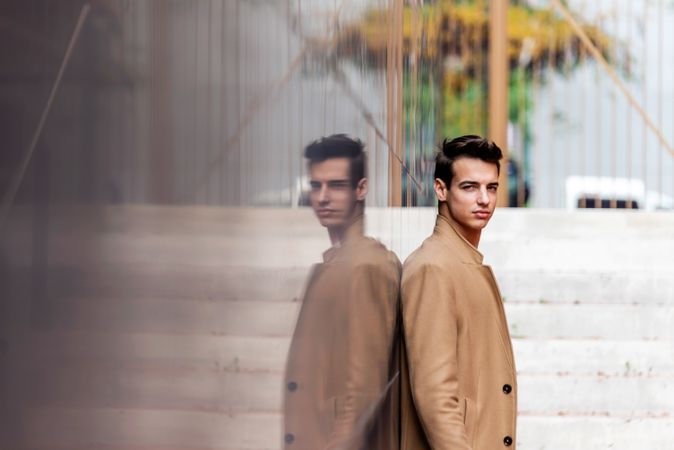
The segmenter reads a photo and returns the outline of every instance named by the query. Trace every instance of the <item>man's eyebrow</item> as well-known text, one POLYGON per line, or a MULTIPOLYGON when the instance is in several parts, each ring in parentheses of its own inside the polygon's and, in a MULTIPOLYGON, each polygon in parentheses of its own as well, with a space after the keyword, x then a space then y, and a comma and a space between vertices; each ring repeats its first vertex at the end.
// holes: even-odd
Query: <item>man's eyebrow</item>
MULTIPOLYGON (((459 182, 459 185, 480 185, 480 182, 473 180, 464 180, 459 182)), ((498 186, 499 184, 499 182, 490 182, 492 183, 487 183, 488 186, 498 186)))
POLYGON ((351 181, 348 179, 333 179, 324 181, 314 180, 316 179, 311 179, 310 178, 309 183, 315 183, 319 184, 323 183, 330 184, 335 184, 348 183, 351 181))

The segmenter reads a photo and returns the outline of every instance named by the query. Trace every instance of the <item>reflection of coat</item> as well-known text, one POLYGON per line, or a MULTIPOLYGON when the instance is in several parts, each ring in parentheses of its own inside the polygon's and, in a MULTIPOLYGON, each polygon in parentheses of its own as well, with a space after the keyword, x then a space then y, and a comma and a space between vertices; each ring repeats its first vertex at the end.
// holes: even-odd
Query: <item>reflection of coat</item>
POLYGON ((438 216, 433 234, 405 261, 401 286, 405 352, 401 377, 402 438, 401 449, 408 450, 487 450, 515 448, 517 404, 516 375, 511 343, 501 298, 491 268, 482 264, 482 255, 456 231, 450 219, 438 216))
POLYGON ((362 235, 362 220, 350 227, 341 247, 328 250, 324 255, 324 263, 314 267, 309 280, 288 356, 284 394, 285 431, 284 444, 286 449, 318 450, 325 449, 350 449, 387 450, 397 448, 399 347, 398 342, 398 311, 400 263, 395 255, 378 242, 362 235))

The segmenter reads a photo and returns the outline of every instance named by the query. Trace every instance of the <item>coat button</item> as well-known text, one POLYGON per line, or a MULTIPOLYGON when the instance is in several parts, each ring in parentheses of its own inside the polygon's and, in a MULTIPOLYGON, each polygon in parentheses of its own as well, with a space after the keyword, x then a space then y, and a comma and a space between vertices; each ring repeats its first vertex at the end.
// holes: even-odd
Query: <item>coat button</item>
POLYGON ((293 443, 295 439, 293 434, 291 433, 289 433, 285 435, 284 439, 287 444, 291 444, 293 443))
POLYGON ((502 389, 504 394, 510 394, 512 391, 512 386, 508 384, 504 384, 502 389))
POLYGON ((296 382, 292 381, 288 383, 287 386, 288 391, 293 392, 297 390, 298 386, 296 382))
POLYGON ((505 446, 511 446, 513 442, 512 438, 510 436, 506 436, 503 440, 505 446))

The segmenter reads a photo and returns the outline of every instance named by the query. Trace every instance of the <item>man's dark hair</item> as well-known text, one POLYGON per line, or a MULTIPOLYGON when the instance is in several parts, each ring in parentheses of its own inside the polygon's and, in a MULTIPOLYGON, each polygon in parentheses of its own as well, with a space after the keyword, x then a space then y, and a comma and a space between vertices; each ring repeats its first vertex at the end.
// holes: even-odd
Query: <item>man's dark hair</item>
POLYGON ((312 164, 334 158, 346 158, 350 159, 350 180, 353 187, 355 188, 360 180, 366 177, 366 156, 364 150, 364 144, 358 139, 351 138, 345 134, 333 134, 333 135, 321 138, 309 144, 304 151, 304 155, 308 160, 309 168, 312 164))
POLYGON ((502 157, 502 150, 493 142, 476 135, 465 135, 450 140, 446 137, 436 154, 435 163, 434 179, 438 178, 443 181, 449 187, 454 174, 453 169, 453 162, 457 159, 463 157, 467 157, 479 159, 486 162, 495 164, 500 174, 500 165, 499 161, 502 157))

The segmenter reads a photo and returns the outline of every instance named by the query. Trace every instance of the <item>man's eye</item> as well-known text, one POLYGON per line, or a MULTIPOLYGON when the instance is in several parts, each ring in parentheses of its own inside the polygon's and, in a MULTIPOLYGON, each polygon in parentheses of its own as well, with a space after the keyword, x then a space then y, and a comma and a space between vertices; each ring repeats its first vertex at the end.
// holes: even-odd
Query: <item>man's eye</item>
POLYGON ((488 186, 487 189, 492 192, 497 192, 498 186, 488 186))
POLYGON ((461 188, 464 190, 471 191, 475 189, 477 187, 473 185, 465 185, 461 188))
POLYGON ((329 183, 328 186, 333 189, 344 189, 348 187, 348 183, 344 182, 332 182, 334 183, 329 183))
POLYGON ((320 183, 315 182, 311 182, 310 185, 311 190, 315 191, 320 190, 320 183))

